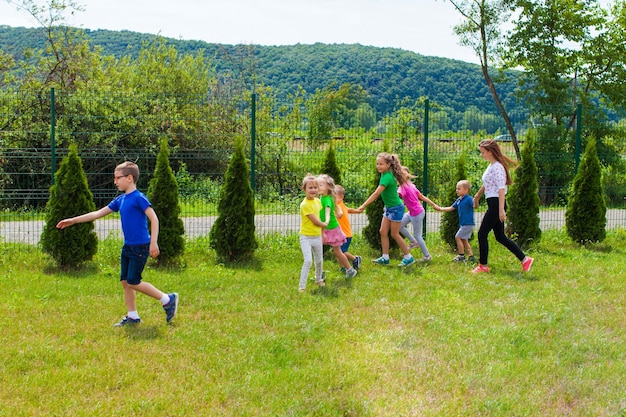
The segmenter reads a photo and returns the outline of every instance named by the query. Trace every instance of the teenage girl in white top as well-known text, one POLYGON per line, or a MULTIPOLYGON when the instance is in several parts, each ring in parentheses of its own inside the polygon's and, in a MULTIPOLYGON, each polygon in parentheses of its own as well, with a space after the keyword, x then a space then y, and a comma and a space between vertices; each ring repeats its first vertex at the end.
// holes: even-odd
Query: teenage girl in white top
POLYGON ((472 272, 474 273, 489 272, 488 264, 488 234, 492 230, 497 241, 503 245, 521 261, 523 272, 529 272, 534 259, 526 256, 516 243, 507 237, 504 230, 504 223, 506 219, 506 200, 507 186, 512 183, 509 171, 509 166, 516 166, 515 161, 503 154, 497 142, 493 140, 484 140, 479 143, 480 155, 490 163, 482 177, 483 184, 474 197, 474 207, 477 208, 481 197, 485 195, 488 207, 480 226, 478 233, 479 249, 480 253, 479 264, 472 272))

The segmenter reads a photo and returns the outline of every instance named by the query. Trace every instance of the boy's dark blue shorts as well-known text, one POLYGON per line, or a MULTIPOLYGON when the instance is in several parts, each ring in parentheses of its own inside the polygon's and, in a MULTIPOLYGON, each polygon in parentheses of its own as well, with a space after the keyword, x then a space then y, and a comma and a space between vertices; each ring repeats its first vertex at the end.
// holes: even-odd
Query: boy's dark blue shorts
POLYGON ((346 237, 346 242, 343 244, 342 244, 340 248, 342 253, 344 253, 348 251, 349 249, 352 238, 353 237, 346 237))
POLYGON ((143 245, 124 245, 121 254, 121 264, 120 281, 127 281, 128 284, 137 285, 141 282, 143 270, 147 262, 149 255, 149 244, 143 245))

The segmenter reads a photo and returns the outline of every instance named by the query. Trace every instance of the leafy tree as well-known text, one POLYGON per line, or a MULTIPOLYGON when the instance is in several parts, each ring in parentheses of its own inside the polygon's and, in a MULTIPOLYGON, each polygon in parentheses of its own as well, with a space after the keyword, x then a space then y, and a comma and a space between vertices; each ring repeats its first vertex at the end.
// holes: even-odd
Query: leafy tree
POLYGON ((160 254, 157 259, 159 263, 167 264, 179 257, 183 253, 185 244, 184 237, 184 225, 180 217, 180 211, 178 185, 174 174, 170 166, 169 159, 169 149, 166 137, 161 140, 160 150, 157 159, 154 175, 150 182, 148 190, 148 197, 159 219, 159 232, 158 243, 160 250, 160 254))
MULTIPOLYGON (((456 210, 449 212, 442 212, 440 226, 440 235, 442 240, 449 245, 452 249, 456 250, 457 246, 455 236, 459 228, 458 212, 456 210)), ((466 162, 466 158, 464 154, 458 158, 456 166, 457 170, 456 176, 455 187, 450 187, 447 193, 445 206, 450 206, 458 197, 456 193, 456 183, 461 180, 466 180, 467 178, 466 170, 465 166, 466 162)))
POLYGON ((499 57, 503 33, 501 27, 510 17, 510 0, 448 0, 463 17, 464 21, 454 28, 455 33, 459 36, 462 45, 471 47, 479 58, 483 76, 496 106, 504 120, 508 131, 512 138, 518 161, 520 156, 516 133, 507 110, 496 87, 494 80, 490 72, 491 62, 499 57))
POLYGON ((595 137, 588 140, 585 152, 577 173, 574 179, 565 217, 567 232, 571 239, 581 244, 604 241, 606 234, 606 206, 601 179, 601 165, 597 154, 595 137))
POLYGON ((537 165, 535 161, 534 140, 532 133, 527 136, 526 142, 522 150, 522 158, 518 168, 516 170, 516 178, 514 183, 511 187, 508 196, 509 206, 507 216, 508 229, 520 247, 527 248, 534 242, 538 242, 541 236, 541 230, 539 226, 539 214, 540 204, 538 192, 537 165))
POLYGON ((80 157, 78 155, 77 146, 73 143, 69 149, 69 153, 61 162, 58 170, 55 174, 55 182, 50 188, 50 196, 46 208, 46 223, 41 236, 42 251, 51 255, 58 265, 64 268, 75 267, 86 261, 91 260, 97 251, 98 238, 94 230, 94 222, 80 223, 65 229, 57 229, 56 224, 64 218, 73 217, 96 210, 93 195, 89 188, 80 157))
POLYGON ((334 143, 332 140, 325 154, 325 158, 322 166, 321 173, 329 175, 335 182, 335 184, 342 184, 341 179, 341 173, 336 159, 336 155, 334 147, 334 143))
POLYGON ((230 160, 225 176, 224 184, 220 192, 218 207, 218 217, 210 231, 210 246, 215 250, 219 260, 232 262, 251 258, 258 244, 255 237, 254 208, 254 202, 252 190, 249 180, 249 170, 245 158, 242 140, 238 140, 235 145, 235 150, 230 160))

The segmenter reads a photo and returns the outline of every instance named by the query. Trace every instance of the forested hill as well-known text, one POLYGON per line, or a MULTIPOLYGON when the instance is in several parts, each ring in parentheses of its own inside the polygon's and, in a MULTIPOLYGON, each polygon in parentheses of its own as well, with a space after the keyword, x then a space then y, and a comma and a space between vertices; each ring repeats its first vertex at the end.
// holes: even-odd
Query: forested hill
MULTIPOLYGON (((485 113, 497 114, 492 98, 486 86, 479 66, 461 61, 437 57, 428 57, 400 49, 365 46, 357 44, 325 44, 278 46, 244 45, 228 45, 173 39, 166 40, 182 54, 193 54, 204 49, 204 55, 213 59, 217 73, 232 70, 239 66, 249 70, 251 63, 259 82, 275 88, 280 96, 295 92, 299 85, 309 94, 330 85, 348 83, 361 85, 370 95, 370 104, 382 114, 392 111, 397 99, 407 97, 415 99, 426 95, 432 102, 457 112, 462 112, 473 105, 485 113)), ((119 57, 126 55, 136 56, 144 42, 153 42, 156 36, 127 31, 85 30, 94 44, 103 47, 103 54, 119 57)), ((41 29, 17 28, 0 25, 0 49, 20 59, 25 47, 43 47, 44 39, 41 29)), ((505 85, 499 85, 500 93, 507 105, 513 107, 514 80, 505 85)))

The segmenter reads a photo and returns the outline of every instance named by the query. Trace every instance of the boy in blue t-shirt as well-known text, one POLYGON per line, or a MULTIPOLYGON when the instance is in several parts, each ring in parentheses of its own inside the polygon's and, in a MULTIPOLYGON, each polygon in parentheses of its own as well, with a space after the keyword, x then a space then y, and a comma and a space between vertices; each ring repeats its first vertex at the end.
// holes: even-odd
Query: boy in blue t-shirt
POLYGON ((125 193, 115 198, 109 205, 98 210, 75 217, 59 221, 56 227, 62 229, 77 223, 90 222, 114 212, 120 213, 124 243, 121 253, 121 266, 120 281, 122 282, 127 314, 120 322, 114 325, 118 327, 133 324, 139 324, 141 320, 136 309, 136 290, 160 301, 166 313, 166 322, 170 322, 176 315, 179 297, 177 293, 165 294, 149 283, 142 281, 142 273, 149 256, 156 258, 160 252, 158 245, 159 220, 147 197, 135 188, 139 175, 139 168, 135 163, 127 161, 117 166, 114 172, 114 182, 119 191, 125 193), (150 233, 148 229, 148 220, 150 220, 150 233))
POLYGON ((472 235, 474 226, 474 203, 473 198, 469 193, 471 187, 469 181, 465 180, 460 180, 456 186, 456 192, 458 197, 452 205, 448 207, 441 207, 435 204, 434 209, 438 211, 450 212, 456 210, 458 211, 459 225, 460 227, 455 236, 455 240, 457 244, 458 254, 453 260, 453 262, 464 262, 468 260, 476 263, 476 259, 469 244, 469 240, 472 235), (466 259, 466 253, 469 258, 466 259))

